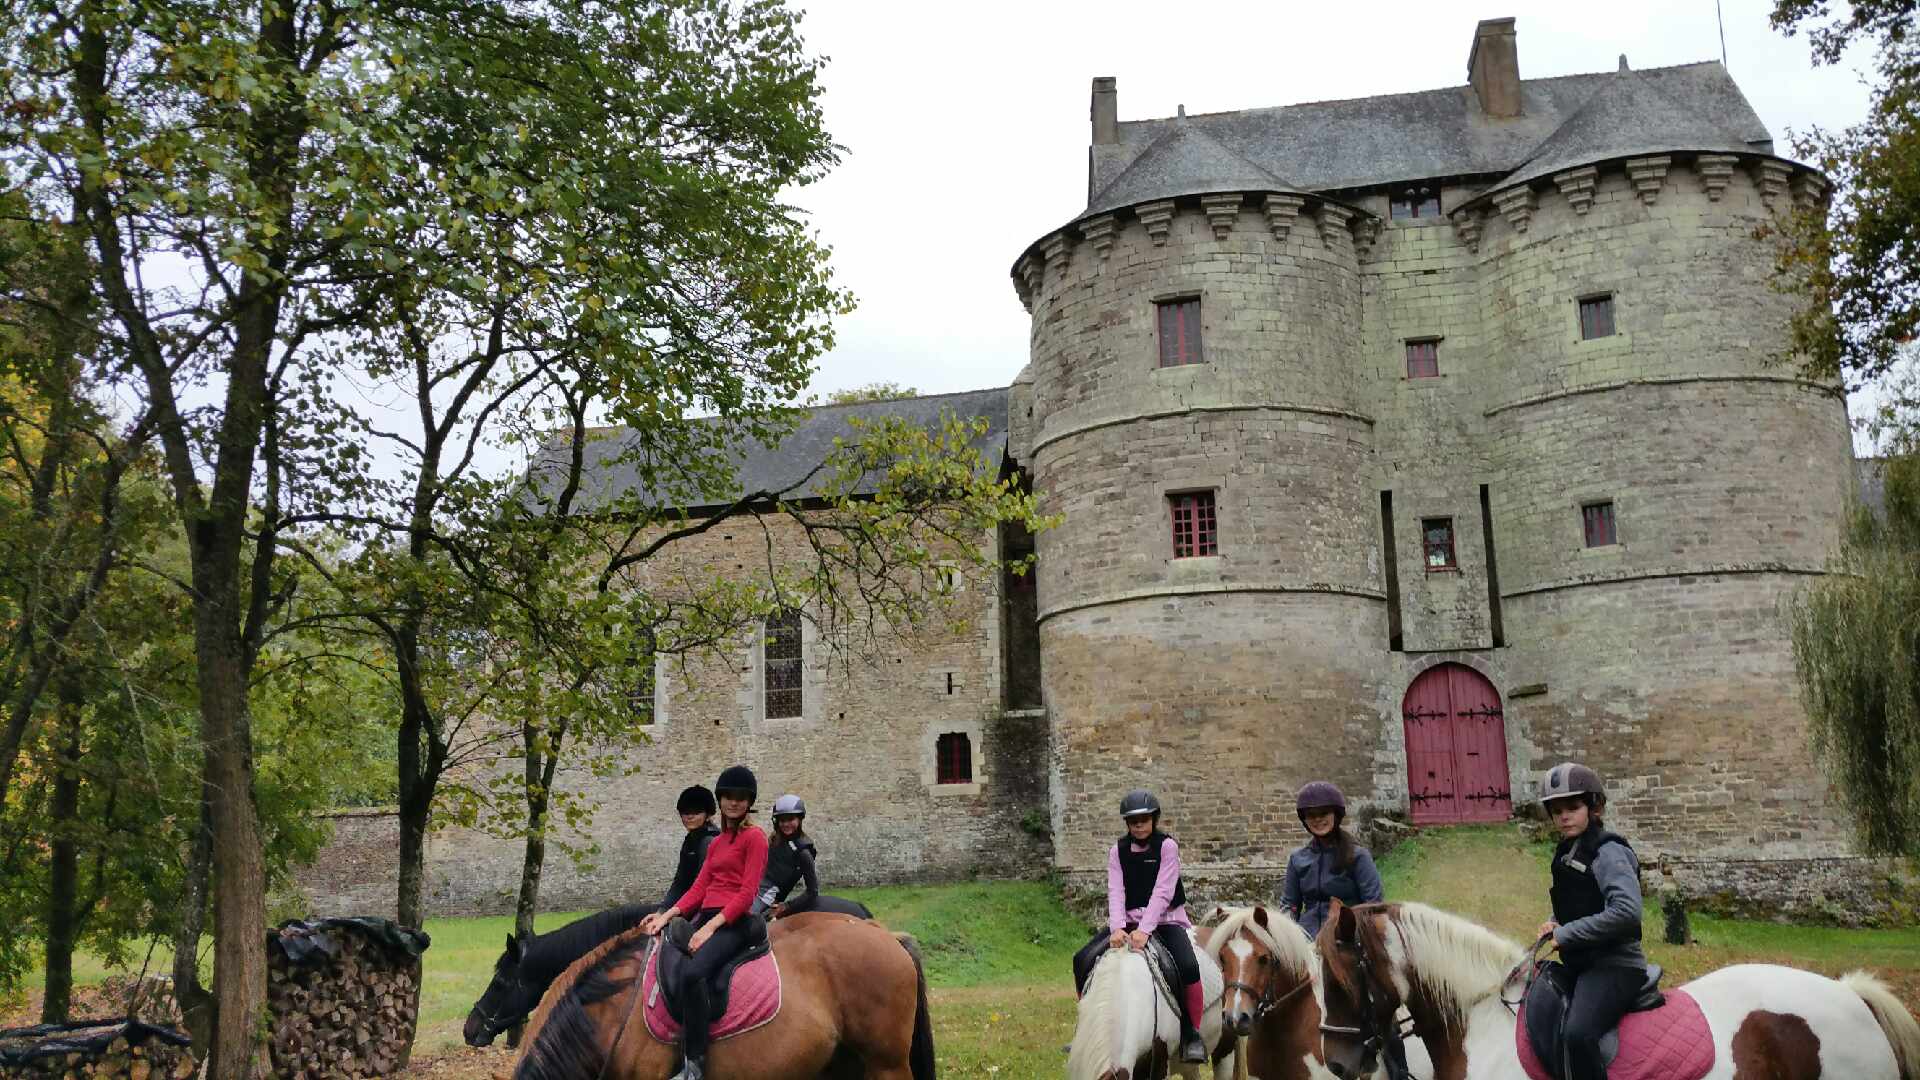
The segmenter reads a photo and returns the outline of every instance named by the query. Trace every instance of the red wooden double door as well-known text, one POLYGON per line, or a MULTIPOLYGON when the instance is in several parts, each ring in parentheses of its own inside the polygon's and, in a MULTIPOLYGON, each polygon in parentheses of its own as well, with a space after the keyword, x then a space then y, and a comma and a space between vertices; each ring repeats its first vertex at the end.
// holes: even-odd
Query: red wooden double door
POLYGON ((1512 809, 1502 707, 1497 691, 1485 677, 1465 665, 1447 663, 1428 669, 1415 679, 1404 698, 1403 713, 1408 770, 1410 818, 1415 825, 1507 820, 1512 809))

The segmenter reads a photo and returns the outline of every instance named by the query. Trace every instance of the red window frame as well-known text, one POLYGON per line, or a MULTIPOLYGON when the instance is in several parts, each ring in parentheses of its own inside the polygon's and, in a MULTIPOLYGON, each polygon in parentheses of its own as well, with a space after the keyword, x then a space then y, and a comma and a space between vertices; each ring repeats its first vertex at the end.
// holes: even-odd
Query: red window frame
POLYGON ((1440 338, 1407 340, 1406 349, 1407 378, 1431 378, 1439 376, 1437 349, 1440 338))
POLYGON ((962 784, 972 782, 972 770, 970 737, 967 733, 955 732, 942 734, 937 738, 936 749, 937 768, 936 781, 940 784, 962 784))
POLYGON ((1203 557, 1217 555, 1217 520, 1214 494, 1211 490, 1168 495, 1171 520, 1174 558, 1203 557))
POLYGON ((1614 502, 1610 500, 1583 505, 1582 515, 1585 546, 1589 548, 1607 546, 1618 543, 1614 502))
POLYGON ((1425 518, 1421 520, 1423 559, 1428 572, 1457 570, 1453 530, 1453 519, 1449 517, 1437 518, 1425 518))
POLYGON ((768 616, 765 622, 763 643, 764 715, 767 719, 797 718, 803 716, 803 645, 800 611, 786 607, 768 616))
POLYGON ((1159 366, 1165 368, 1203 362, 1200 315, 1200 300, 1197 296, 1156 303, 1156 317, 1159 366))
POLYGON ((1613 294, 1608 293, 1579 299, 1578 306, 1581 340, 1591 340, 1616 335, 1616 327, 1613 294))

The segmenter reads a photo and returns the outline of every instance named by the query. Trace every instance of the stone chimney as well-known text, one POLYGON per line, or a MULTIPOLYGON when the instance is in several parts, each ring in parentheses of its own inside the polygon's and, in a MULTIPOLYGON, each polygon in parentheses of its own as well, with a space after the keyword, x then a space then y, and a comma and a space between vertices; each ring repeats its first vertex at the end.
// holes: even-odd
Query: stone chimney
POLYGON ((1117 81, 1115 77, 1093 77, 1091 99, 1092 145, 1108 145, 1118 143, 1117 118, 1117 81))
POLYGON ((1468 64, 1469 79, 1485 114, 1491 117, 1506 118, 1521 115, 1522 105, 1514 17, 1481 20, 1478 25, 1468 64))

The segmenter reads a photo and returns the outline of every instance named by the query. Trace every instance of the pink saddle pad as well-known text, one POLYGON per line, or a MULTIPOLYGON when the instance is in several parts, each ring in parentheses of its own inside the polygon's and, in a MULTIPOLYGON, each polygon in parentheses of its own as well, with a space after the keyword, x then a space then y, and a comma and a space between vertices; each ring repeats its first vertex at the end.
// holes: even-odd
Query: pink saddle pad
MULTIPOLYGON (((770 951, 737 969, 731 979, 727 1012, 710 1024, 710 1037, 716 1041, 739 1035, 765 1025, 777 1016, 781 1003, 781 980, 775 956, 770 951)), ((645 1022, 651 1037, 663 1043, 673 1043, 679 1040, 681 1026, 668 1012, 665 997, 658 984, 657 968, 659 952, 658 947, 650 953, 644 975, 643 993, 645 1022)))
MULTIPOLYGON (((1666 1005, 1650 1011, 1628 1013, 1619 1027, 1620 1050, 1608 1069, 1609 1080, 1699 1080, 1712 1068, 1715 1058, 1712 1033, 1698 1004, 1683 990, 1664 991, 1666 1005)), ((1531 1080, 1552 1080, 1552 1075, 1536 1056, 1527 1033, 1523 1017, 1516 1027, 1516 1047, 1520 1063, 1531 1080)))

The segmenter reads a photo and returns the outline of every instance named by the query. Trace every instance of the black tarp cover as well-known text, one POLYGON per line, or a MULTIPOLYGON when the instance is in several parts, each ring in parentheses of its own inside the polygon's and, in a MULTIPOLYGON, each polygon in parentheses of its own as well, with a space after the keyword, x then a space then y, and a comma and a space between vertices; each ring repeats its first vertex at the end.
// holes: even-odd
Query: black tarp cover
POLYGON ((189 1046, 188 1037, 171 1029, 144 1024, 138 1021, 93 1020, 0 1030, 0 1066, 23 1066, 38 1060, 77 1052, 92 1058, 104 1053, 116 1037, 124 1036, 130 1045, 139 1045, 152 1038, 180 1047, 189 1046))
POLYGON ((268 949, 278 951, 294 964, 311 965, 340 955, 340 933, 355 933, 411 958, 420 956, 430 946, 430 937, 425 931, 406 928, 389 919, 373 917, 343 917, 307 921, 290 919, 268 934, 268 949))

